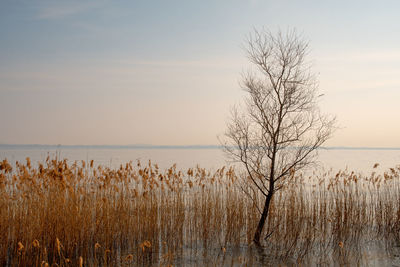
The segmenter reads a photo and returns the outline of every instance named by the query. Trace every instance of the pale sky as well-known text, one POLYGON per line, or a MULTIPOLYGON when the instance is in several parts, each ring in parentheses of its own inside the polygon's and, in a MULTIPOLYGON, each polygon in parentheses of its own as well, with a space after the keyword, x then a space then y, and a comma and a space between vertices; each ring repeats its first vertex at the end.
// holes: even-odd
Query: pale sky
POLYGON ((281 1, 242 0, 196 1, 113 1, 109 0, 85 1, 35 1, 1 0, 0 5, 0 144, 126 145, 130 144, 177 145, 209 145, 218 144, 217 136, 223 135, 231 106, 241 101, 243 94, 238 84, 241 73, 249 68, 243 46, 246 35, 254 28, 266 27, 272 30, 295 28, 309 41, 310 50, 309 60, 313 62, 313 71, 318 74, 321 93, 325 94, 321 104, 322 111, 336 115, 340 128, 326 146, 400 147, 400 15, 400 1, 281 1))

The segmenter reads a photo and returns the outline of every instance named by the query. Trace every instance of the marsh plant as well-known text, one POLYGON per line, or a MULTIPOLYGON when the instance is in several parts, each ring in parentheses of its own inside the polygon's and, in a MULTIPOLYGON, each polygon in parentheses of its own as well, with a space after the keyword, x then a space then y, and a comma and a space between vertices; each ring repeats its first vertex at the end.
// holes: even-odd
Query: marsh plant
POLYGON ((269 218, 262 234, 262 246, 252 246, 253 237, 260 215, 256 202, 262 204, 263 196, 257 191, 246 191, 251 197, 245 195, 243 189, 247 183, 242 179, 251 179, 239 170, 223 167, 213 172, 197 167, 182 171, 175 166, 164 170, 152 163, 131 162, 114 169, 101 166, 94 167, 93 161, 70 163, 66 160, 48 159, 43 163, 32 165, 28 157, 26 163, 17 162, 13 166, 4 159, 0 164, 0 266, 222 266, 282 265, 311 263, 318 264, 360 264, 389 259, 400 242, 400 205, 399 168, 393 168, 379 175, 375 173, 367 176, 348 171, 332 172, 311 175, 306 177, 292 172, 290 179, 275 195, 270 205, 269 218))

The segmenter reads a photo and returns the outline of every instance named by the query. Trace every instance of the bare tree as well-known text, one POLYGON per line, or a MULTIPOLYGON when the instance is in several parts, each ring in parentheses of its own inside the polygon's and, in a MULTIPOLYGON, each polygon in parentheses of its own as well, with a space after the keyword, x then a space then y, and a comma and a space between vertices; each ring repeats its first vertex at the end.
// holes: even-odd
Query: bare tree
POLYGON ((231 120, 227 123, 227 129, 223 143, 224 149, 233 159, 242 163, 245 168, 248 180, 255 191, 260 193, 265 199, 263 208, 259 209, 261 216, 254 235, 254 242, 260 245, 260 237, 266 221, 271 200, 275 192, 284 186, 293 175, 295 171, 299 171, 315 161, 315 150, 319 147, 333 134, 335 118, 322 115, 319 111, 317 103, 318 97, 317 91, 318 86, 309 64, 305 59, 308 52, 308 43, 302 40, 294 29, 285 33, 280 32, 275 35, 266 30, 260 31, 255 31, 248 37, 247 48, 248 58, 255 68, 243 75, 242 87, 248 93, 245 103, 246 109, 233 108, 231 120))

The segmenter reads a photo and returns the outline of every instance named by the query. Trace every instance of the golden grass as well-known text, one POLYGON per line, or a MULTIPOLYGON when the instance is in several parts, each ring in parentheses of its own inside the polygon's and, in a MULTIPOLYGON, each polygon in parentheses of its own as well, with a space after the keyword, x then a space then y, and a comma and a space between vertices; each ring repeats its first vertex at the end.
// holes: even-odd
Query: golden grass
POLYGON ((378 247, 385 245, 387 254, 400 242, 400 203, 399 168, 393 168, 382 175, 372 174, 368 177, 345 171, 315 175, 309 178, 298 175, 293 177, 284 188, 275 194, 264 234, 268 237, 263 248, 256 248, 250 244, 259 218, 257 204, 262 202, 261 196, 254 191, 252 198, 245 196, 240 188, 247 182, 231 168, 222 168, 212 173, 198 167, 183 172, 174 167, 161 171, 156 164, 128 163, 117 169, 94 167, 93 161, 68 164, 67 160, 47 159, 44 165, 40 163, 34 168, 28 158, 26 164, 16 163, 14 170, 6 160, 0 162, 0 266, 137 266, 206 265, 215 266, 226 265, 249 266, 262 263, 279 264, 313 262, 320 265, 335 261, 344 264, 369 260, 364 248, 367 244, 378 247))

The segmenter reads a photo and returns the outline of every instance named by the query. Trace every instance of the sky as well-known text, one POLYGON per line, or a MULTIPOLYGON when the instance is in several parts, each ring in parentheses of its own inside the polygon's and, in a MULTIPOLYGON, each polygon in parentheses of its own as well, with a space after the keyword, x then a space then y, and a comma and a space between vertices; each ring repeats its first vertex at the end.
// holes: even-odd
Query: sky
POLYGON ((340 127, 326 146, 400 147, 400 34, 400 1, 320 1, 316 0, 292 1, 231 0, 201 1, 115 1, 107 0, 85 1, 39 1, 1 0, 0 5, 0 144, 120 145, 137 144, 168 145, 219 145, 218 137, 224 134, 231 106, 240 102, 245 94, 239 85, 241 74, 250 67, 244 49, 244 41, 252 30, 264 27, 273 31, 295 28, 310 43, 309 59, 318 78, 320 92, 325 94, 320 104, 322 112, 336 115, 340 127))

